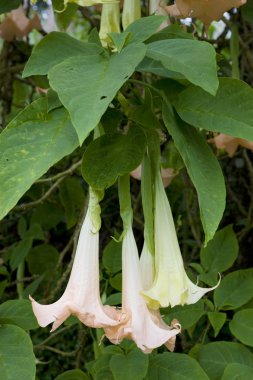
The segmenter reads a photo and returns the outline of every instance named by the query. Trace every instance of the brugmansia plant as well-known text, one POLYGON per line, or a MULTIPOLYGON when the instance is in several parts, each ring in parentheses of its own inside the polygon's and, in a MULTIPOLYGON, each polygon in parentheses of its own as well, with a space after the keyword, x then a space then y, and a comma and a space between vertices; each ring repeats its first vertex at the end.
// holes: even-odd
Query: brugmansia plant
MULTIPOLYGON (((0 296, 9 287, 17 287, 18 301, 4 296, 0 311, 0 372, 5 380, 35 380, 36 362, 39 376, 43 376, 45 363, 50 363, 46 379, 105 379, 122 380, 175 379, 204 380, 233 379, 234 373, 241 373, 249 380, 253 375, 253 354, 244 345, 253 347, 253 335, 240 326, 252 329, 253 270, 245 268, 223 275, 234 263, 238 254, 237 237, 230 224, 217 231, 226 207, 226 193, 224 177, 218 160, 222 148, 232 157, 239 146, 252 150, 253 134, 253 91, 250 85, 239 79, 239 31, 232 24, 245 1, 178 0, 168 5, 151 0, 149 5, 150 15, 143 17, 145 5, 139 1, 54 0, 53 5, 60 25, 68 27, 77 11, 93 26, 84 42, 74 30, 45 32, 42 23, 36 23, 37 31, 32 34, 35 43, 26 63, 21 63, 22 75, 15 77, 11 89, 14 102, 2 119, 9 122, 0 135, 0 216, 20 238, 18 242, 6 240, 0 269, 0 296), (227 10, 231 13, 223 20, 232 31, 229 53, 224 33, 226 50, 216 52, 208 28, 212 21, 220 19, 227 10), (51 363, 49 357, 41 357, 43 349, 73 361, 51 363), (175 211, 179 199, 184 199, 187 218, 183 220, 175 211), (210 342, 223 332, 225 337, 230 329, 234 342, 210 342), (172 185, 166 190, 163 180, 164 167, 171 170, 172 185), (183 26, 175 19, 190 18, 195 28, 183 26), (49 342, 62 335, 60 348, 52 347, 49 342), (27 91, 26 86, 32 86, 20 107, 17 99, 27 91), (142 184, 131 178, 137 167, 142 184), (106 214, 106 203, 111 193, 114 200, 106 214), (37 360, 33 354, 31 340, 26 331, 35 329, 31 333, 37 360), (199 214, 194 215, 194 198, 198 201, 199 214), (37 326, 44 327, 50 325, 52 335, 37 326), (180 344, 184 353, 172 352, 180 344), (197 229, 194 219, 203 223, 197 229), (222 56, 230 57, 226 65, 222 56), (71 259, 65 256, 72 250, 71 259), (215 143, 219 154, 210 143, 215 143)), ((244 203, 234 196, 234 201, 243 215, 237 224, 246 226, 238 235, 240 239, 252 229, 252 204, 247 211, 244 203)), ((2 57, 4 61, 12 40, 17 38, 18 49, 24 48, 26 32, 4 39, 2 57)), ((1 13, 7 13, 8 23, 14 23, 19 1, 13 1, 13 6, 0 6, 1 13)), ((10 90, 6 83, 9 74, 17 72, 7 65, 0 73, 4 87, 10 90)), ((244 152, 244 159, 250 174, 249 190, 253 189, 251 158, 244 152)), ((42 2, 33 1, 34 9, 43 11, 42 2)), ((10 36, 2 22, 2 36, 10 36)), ((244 163, 237 157, 236 165, 240 168, 244 163)), ((225 219, 228 225, 228 212, 226 208, 225 219)))

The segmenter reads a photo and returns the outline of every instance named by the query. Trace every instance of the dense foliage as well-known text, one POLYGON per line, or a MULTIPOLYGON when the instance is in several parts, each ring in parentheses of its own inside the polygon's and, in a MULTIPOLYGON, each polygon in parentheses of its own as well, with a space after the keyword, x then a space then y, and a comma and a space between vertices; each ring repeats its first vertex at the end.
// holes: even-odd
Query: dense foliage
MULTIPOLYGON (((251 252, 253 220, 253 98, 253 1, 249 0, 243 7, 230 10, 222 19, 224 23, 213 23, 206 31, 201 20, 194 18, 186 22, 172 17, 166 27, 158 30, 168 19, 167 15, 149 15, 147 3, 142 1, 142 17, 127 26, 122 33, 113 32, 101 42, 98 32, 100 24, 101 4, 83 8, 77 0, 64 6, 63 0, 41 1, 33 4, 29 1, 0 1, 1 22, 0 97, 1 130, 0 139, 0 284, 0 380, 69 380, 145 380, 163 379, 216 380, 253 379, 253 265, 251 252), (186 271, 191 281, 203 287, 214 287, 221 277, 220 285, 194 304, 160 308, 166 324, 178 319, 182 327, 173 353, 161 346, 148 355, 140 350, 133 341, 125 339, 118 345, 112 345, 104 335, 104 330, 88 328, 74 316, 69 317, 58 329, 49 334, 50 327, 40 328, 32 311, 29 295, 44 304, 50 304, 62 295, 70 275, 81 227, 88 207, 90 187, 105 194, 100 203, 102 224, 100 232, 100 291, 103 304, 120 307, 122 291, 122 204, 119 206, 117 180, 137 168, 147 157, 147 151, 151 157, 150 169, 154 177, 153 151, 162 168, 163 180, 169 172, 170 183, 166 191, 171 206, 186 271), (16 18, 7 13, 23 4, 24 13, 16 18), (53 25, 48 30, 50 8, 54 15, 53 25)), ((140 253, 143 248, 145 223, 145 239, 152 251, 153 228, 147 222, 154 200, 149 199, 136 175, 132 172, 131 183, 134 234, 140 253)))

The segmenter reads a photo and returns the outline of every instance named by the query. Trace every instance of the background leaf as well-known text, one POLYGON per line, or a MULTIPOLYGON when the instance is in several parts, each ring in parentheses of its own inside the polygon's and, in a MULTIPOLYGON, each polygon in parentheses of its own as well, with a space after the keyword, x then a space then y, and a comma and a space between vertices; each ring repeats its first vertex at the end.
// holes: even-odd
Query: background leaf
POLYGON ((31 302, 27 300, 10 300, 5 302, 0 305, 0 324, 12 324, 16 325, 25 330, 35 329, 35 328, 39 327, 32 310, 31 302))
POLYGON ((19 327, 10 325, 2 325, 0 328, 0 339, 1 343, 0 348, 0 358, 1 380, 34 380, 35 376, 35 356, 34 356, 32 343, 27 333, 19 327))
POLYGON ((166 127, 172 136, 174 141, 175 145, 182 157, 190 177, 197 191, 200 210, 201 219, 205 233, 205 243, 207 243, 213 236, 218 226, 224 211, 225 205, 225 187, 224 180, 219 163, 204 139, 199 132, 190 126, 183 123, 178 117, 174 117, 170 104, 165 101, 163 107, 163 116, 166 127))
POLYGON ((57 109, 47 114, 47 102, 45 98, 41 98, 30 105, 9 123, 8 127, 0 134, 0 181, 1 185, 0 200, 0 219, 4 217, 30 187, 34 181, 44 174, 48 169, 63 157, 72 152, 78 145, 76 133, 70 122, 68 114, 64 109, 57 109))
POLYGON ((181 74, 192 83, 202 88, 206 91, 213 95, 215 95, 219 85, 216 68, 216 54, 214 48, 208 43, 195 40, 173 39, 168 39, 150 43, 148 46, 146 56, 156 61, 160 61, 165 68, 169 70, 174 71, 181 74))
POLYGON ((148 380, 160 379, 165 380, 202 380, 208 380, 208 377, 199 365, 197 361, 189 356, 184 354, 173 353, 165 353, 157 355, 151 359, 147 379, 148 380))
POLYGON ((248 345, 249 346, 253 346, 253 327, 252 323, 253 319, 253 309, 245 309, 239 311, 235 313, 232 320, 229 325, 230 329, 230 330, 235 337, 244 344, 248 345))
POLYGON ((147 373, 149 360, 148 356, 143 353, 138 349, 134 349, 126 354, 119 354, 113 355, 110 361, 110 368, 113 374, 115 380, 143 380, 147 373))
POLYGON ((252 268, 247 270, 240 270, 230 273, 223 278, 219 286, 215 289, 214 294, 214 302, 217 308, 226 310, 235 309, 243 305, 250 300, 253 296, 253 272, 252 268))
POLYGON ((220 380, 226 367, 231 363, 235 363, 242 364, 251 368, 253 368, 253 356, 251 352, 246 348, 242 345, 238 343, 226 342, 213 342, 203 346, 200 350, 199 356, 199 360, 201 365, 211 380, 220 380))
POLYGON ((84 372, 79 369, 73 369, 75 370, 70 370, 63 373, 56 377, 55 380, 89 380, 89 379, 88 375, 84 373, 84 372))
POLYGON ((180 117, 188 123, 198 128, 203 128, 212 131, 219 132, 253 141, 253 91, 251 87, 244 82, 233 78, 221 78, 219 87, 216 96, 212 96, 201 89, 194 86, 190 86, 185 90, 180 93, 175 102, 175 106, 180 117))

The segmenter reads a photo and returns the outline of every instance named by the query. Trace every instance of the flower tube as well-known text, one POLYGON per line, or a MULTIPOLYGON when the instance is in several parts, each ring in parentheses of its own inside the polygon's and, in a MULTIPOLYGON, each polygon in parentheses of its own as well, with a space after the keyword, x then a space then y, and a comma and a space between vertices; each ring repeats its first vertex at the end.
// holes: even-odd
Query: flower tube
POLYGON ((102 9, 101 18, 100 28, 99 35, 102 42, 106 45, 106 44, 108 40, 108 34, 113 32, 118 33, 120 33, 120 14, 119 3, 115 3, 111 4, 104 4, 102 9))
POLYGON ((100 217, 100 209, 96 197, 90 189, 90 198, 88 210, 80 233, 74 261, 70 277, 65 291, 59 300, 49 305, 42 305, 38 303, 31 297, 33 311, 40 326, 44 327, 53 322, 52 332, 58 327, 72 314, 76 316, 81 322, 90 327, 116 326, 122 319, 122 313, 114 308, 107 306, 103 306, 101 302, 99 288, 99 239, 100 217))
POLYGON ((140 0, 124 0, 124 3, 122 15, 122 23, 124 31, 131 23, 132 23, 138 19, 141 18, 141 5, 140 0))
POLYGON ((150 312, 141 294, 143 287, 141 275, 140 261, 137 248, 132 229, 130 205, 130 195, 124 197, 125 205, 121 209, 121 213, 124 225, 124 234, 122 249, 122 312, 130 317, 124 323, 119 326, 105 328, 105 334, 110 341, 115 344, 119 343, 125 338, 133 340, 140 349, 145 353, 149 353, 154 349, 166 343, 175 337, 180 332, 180 327, 177 325, 170 327, 166 325, 155 315, 150 312))
POLYGON ((154 282, 150 289, 143 291, 142 293, 149 307, 153 309, 157 309, 163 307, 196 303, 204 294, 216 288, 218 285, 212 288, 203 288, 196 285, 190 281, 185 271, 183 262, 177 237, 174 223, 168 199, 162 183, 160 172, 158 170, 155 181, 155 277, 154 282))

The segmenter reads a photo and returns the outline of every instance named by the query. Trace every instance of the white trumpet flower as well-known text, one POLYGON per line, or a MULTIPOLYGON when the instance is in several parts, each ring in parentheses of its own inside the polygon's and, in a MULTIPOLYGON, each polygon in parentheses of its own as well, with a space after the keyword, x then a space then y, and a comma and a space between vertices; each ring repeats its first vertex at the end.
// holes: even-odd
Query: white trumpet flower
POLYGON ((170 206, 166 193, 164 189, 159 171, 156 176, 155 187, 155 271, 155 276, 153 284, 149 289, 142 292, 148 306, 153 309, 157 309, 163 307, 196 303, 204 294, 216 288, 218 285, 212 288, 203 288, 198 286, 191 282, 186 273, 184 267, 170 206))
POLYGON ((122 310, 124 314, 129 315, 129 318, 122 324, 118 326, 105 328, 105 334, 112 343, 117 344, 119 343, 125 338, 133 340, 140 349, 145 353, 150 353, 153 349, 170 342, 173 347, 175 337, 180 331, 180 326, 175 324, 171 327, 167 326, 156 313, 150 312, 143 298, 140 293, 143 289, 141 275, 140 262, 137 248, 133 233, 131 226, 126 232, 126 234, 123 240, 122 253, 122 271, 123 275, 122 294, 122 310))
POLYGON ((109 306, 103 306, 101 302, 99 288, 99 234, 97 228, 95 230, 92 221, 91 215, 94 210, 91 205, 87 212, 80 234, 71 274, 65 291, 59 300, 49 305, 42 305, 38 303, 31 297, 33 311, 40 326, 44 327, 53 322, 52 331, 58 327, 72 314, 76 316, 81 322, 90 327, 96 327, 115 326, 123 319, 121 311, 109 306))

